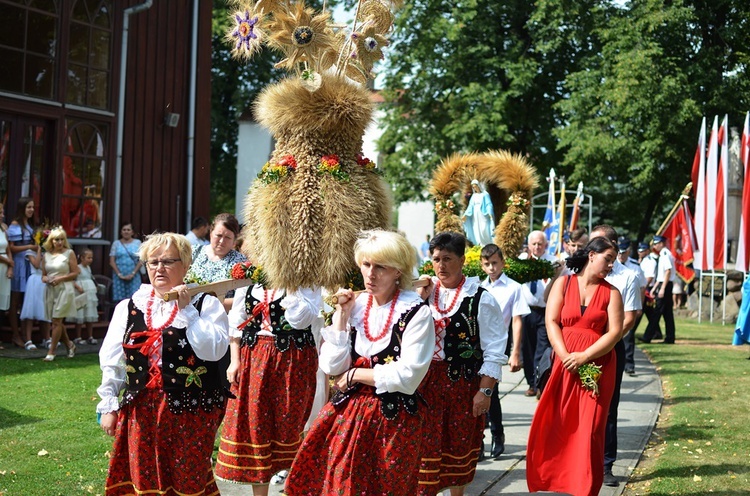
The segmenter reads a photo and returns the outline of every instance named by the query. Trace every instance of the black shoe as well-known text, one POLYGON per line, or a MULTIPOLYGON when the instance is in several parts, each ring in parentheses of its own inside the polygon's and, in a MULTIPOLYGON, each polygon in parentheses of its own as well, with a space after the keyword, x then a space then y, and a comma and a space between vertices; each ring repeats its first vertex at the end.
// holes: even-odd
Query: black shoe
POLYGON ((500 456, 504 453, 505 449, 505 443, 504 445, 505 438, 504 434, 500 436, 493 436, 492 442, 491 457, 496 460, 500 458, 500 456))
POLYGON ((613 474, 611 469, 605 469, 603 481, 603 484, 610 487, 615 487, 619 486, 619 481, 613 474))
POLYGON ((484 441, 482 441, 481 449, 479 454, 478 461, 479 462, 485 461, 487 458, 485 451, 485 448, 484 441))
POLYGON ((635 376, 635 370, 632 368, 626 368, 625 371, 626 374, 630 376, 635 376))
POLYGON ((651 340, 646 340, 646 339, 641 337, 637 337, 637 340, 642 343, 648 344, 651 343, 651 340))

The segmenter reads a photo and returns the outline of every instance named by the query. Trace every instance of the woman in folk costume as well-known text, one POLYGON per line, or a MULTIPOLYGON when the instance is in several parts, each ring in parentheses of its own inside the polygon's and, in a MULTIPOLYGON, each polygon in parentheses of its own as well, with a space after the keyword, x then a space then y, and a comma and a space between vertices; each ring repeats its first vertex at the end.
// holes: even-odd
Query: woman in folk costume
POLYGON ((616 359, 612 350, 621 335, 623 316, 623 304, 619 291, 604 280, 611 270, 617 256, 617 248, 612 242, 599 236, 567 259, 566 264, 576 274, 556 279, 547 301, 546 326, 555 355, 551 373, 531 424, 527 452, 527 482, 530 492, 545 491, 568 493, 578 496, 594 496, 598 494, 603 481, 602 463, 604 458, 605 427, 615 383, 616 359))
POLYGON ((223 426, 215 473, 218 478, 245 484, 253 484, 253 495, 268 495, 268 482, 275 473, 289 468, 302 441, 305 424, 310 414, 316 390, 316 373, 318 366, 318 355, 312 326, 319 335, 318 316, 323 305, 320 290, 303 289, 290 293, 256 284, 249 289, 245 287, 236 291, 232 308, 229 313, 231 362, 226 374, 236 398, 229 400, 223 426))
POLYGON ((419 495, 433 496, 448 487, 452 496, 463 496, 465 487, 473 480, 482 442, 485 415, 489 410, 492 389, 501 378, 501 366, 508 361, 504 353, 507 341, 507 330, 502 324, 502 310, 493 296, 480 285, 479 277, 465 277, 462 272, 466 240, 463 235, 453 232, 445 232, 437 235, 430 241, 430 251, 436 275, 427 287, 418 290, 427 299, 435 324, 435 348, 429 372, 420 389, 428 405, 425 422, 426 435, 420 446, 421 456, 420 463, 413 468, 419 479, 419 495))
POLYGON ((166 495, 216 495, 218 491, 213 475, 211 459, 216 433, 224 413, 226 391, 223 381, 225 371, 219 362, 226 354, 228 347, 228 324, 226 312, 217 298, 201 293, 191 299, 183 280, 191 261, 191 246, 184 236, 172 233, 152 234, 139 248, 140 261, 146 264, 151 285, 144 284, 128 299, 118 303, 100 352, 100 363, 103 373, 102 385, 96 390, 102 399, 97 406, 103 432, 115 437, 105 489, 105 495, 155 494, 166 495), (171 290, 178 293, 177 300, 166 302, 162 296, 171 290), (118 394, 124 390, 122 401, 118 403, 118 394))
POLYGON ((475 245, 483 246, 493 242, 493 234, 495 227, 493 205, 489 193, 486 192, 477 179, 471 180, 472 194, 468 203, 467 207, 462 216, 464 230, 469 240, 475 245))
POLYGON ((320 367, 334 378, 335 394, 316 419, 296 457, 287 480, 285 492, 288 496, 332 494, 342 495, 383 494, 411 496, 417 493, 416 470, 420 443, 431 434, 423 430, 423 419, 427 409, 416 392, 429 367, 434 347, 434 328, 429 309, 418 295, 412 291, 412 274, 417 262, 416 251, 402 235, 386 231, 365 231, 355 245, 355 259, 363 275, 367 290, 357 297, 349 289, 340 294, 331 325, 322 330, 324 342, 320 353, 320 367))

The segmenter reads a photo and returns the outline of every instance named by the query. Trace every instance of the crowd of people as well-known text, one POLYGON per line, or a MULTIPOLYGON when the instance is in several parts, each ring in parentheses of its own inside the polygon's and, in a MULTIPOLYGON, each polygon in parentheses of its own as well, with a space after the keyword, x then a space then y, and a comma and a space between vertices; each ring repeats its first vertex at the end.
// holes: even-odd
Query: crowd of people
MULTIPOLYGON (((530 395, 539 398, 527 445, 529 490, 597 494, 602 484, 618 485, 611 470, 617 454, 617 410, 622 373, 635 374, 632 349, 643 303, 654 297, 655 306, 646 305, 650 329, 658 329, 661 316, 667 321, 665 343, 675 342, 671 326, 670 255, 657 235, 650 246, 638 244, 641 260, 654 259, 654 270, 628 258, 631 243, 606 225, 570 233, 563 258, 554 258, 555 276, 519 284, 503 273, 505 254, 494 244, 483 245, 480 258, 487 279, 463 276, 464 252, 469 243, 462 234, 447 232, 431 237, 426 248, 436 275, 414 279, 419 261, 415 248, 400 234, 381 230, 363 232, 353 251, 364 281, 365 291, 340 290, 329 303, 332 314, 324 321, 324 294, 320 287, 292 291, 255 284, 217 298, 202 293, 189 297, 185 281, 205 283, 228 278, 232 265, 246 258, 234 249, 241 231, 235 217, 222 213, 211 224, 196 222, 191 232, 198 242, 170 233, 149 236, 122 272, 145 266, 149 280, 117 305, 100 354, 103 377, 97 409, 103 430, 116 438, 105 494, 130 494, 171 488, 176 494, 213 494, 217 478, 251 486, 254 495, 266 495, 272 478, 286 477, 285 494, 437 494, 448 488, 452 496, 460 496, 474 477, 478 460, 501 457, 506 447, 497 388, 505 364, 513 371, 524 369, 530 395), (158 456, 167 444, 174 453, 191 453, 178 461, 158 456), (212 444, 221 424, 216 465, 211 467, 212 444), (190 437, 175 436, 182 424, 196 427, 190 437), (165 303, 161 295, 176 290, 179 299, 165 303), (482 434, 487 422, 491 433, 489 451, 482 434)), ((527 257, 549 259, 544 232, 529 233, 527 257)), ((81 270, 70 264, 67 278, 81 270)), ((64 246, 53 253, 63 256, 64 246)))
MULTIPOLYGON (((380 230, 363 232, 353 251, 365 285, 365 291, 340 290, 327 307, 321 287, 291 291, 256 284, 218 296, 188 295, 186 283, 204 284, 229 278, 232 266, 247 259, 239 250, 240 226, 233 214, 219 214, 211 223, 199 217, 186 237, 171 233, 153 234, 141 243, 131 223, 123 223, 110 251, 115 309, 100 354, 103 377, 97 409, 103 430, 116 438, 107 481, 107 495, 170 489, 177 494, 213 494, 217 478, 252 486, 254 495, 267 495, 269 482, 286 478, 285 494, 374 494, 386 488, 396 494, 434 495, 448 488, 452 496, 461 495, 474 476, 478 460, 500 458, 506 449, 498 387, 504 364, 513 372, 523 369, 529 395, 539 399, 527 446, 528 489, 596 495, 602 484, 619 485, 611 470, 617 455, 617 412, 622 373, 634 374, 635 332, 644 313, 649 321, 640 341, 674 343, 674 260, 662 236, 634 245, 608 225, 568 232, 562 255, 550 256, 544 231, 531 231, 521 257, 550 260, 555 276, 521 284, 504 275, 505 253, 489 242, 480 251, 485 280, 463 276, 464 250, 472 243, 459 233, 444 232, 426 240, 417 252, 402 234, 380 230), (430 259, 436 275, 415 280, 416 268, 422 259, 430 259), (216 466, 211 463, 214 438, 222 425, 216 466), (191 436, 176 435, 184 425, 192 425, 191 436), (176 290, 177 300, 166 302, 161 296, 176 290), (489 447, 482 438, 486 423, 490 429, 489 447), (181 454, 175 458, 158 455, 167 451, 181 454), (639 259, 629 257, 636 245, 639 259)), ((31 323, 38 320, 50 362, 60 342, 74 358, 77 344, 97 344, 92 327, 98 318, 96 288, 91 271, 93 252, 85 248, 75 255, 62 228, 50 230, 40 244, 32 199, 22 198, 10 227, 0 221, 0 310, 8 311, 15 344, 32 351, 31 323), (72 339, 65 323, 76 325, 72 339)))

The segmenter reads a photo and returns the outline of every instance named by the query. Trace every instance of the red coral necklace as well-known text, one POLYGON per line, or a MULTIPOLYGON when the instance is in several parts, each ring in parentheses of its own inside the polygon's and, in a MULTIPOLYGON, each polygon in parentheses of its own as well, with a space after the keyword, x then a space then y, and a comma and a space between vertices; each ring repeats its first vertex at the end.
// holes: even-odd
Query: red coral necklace
POLYGON ((365 309, 364 320, 364 329, 365 335, 370 342, 375 342, 383 338, 391 327, 393 320, 396 302, 397 302, 400 291, 401 290, 397 289, 391 301, 389 315, 386 324, 377 336, 373 336, 370 332, 369 327, 369 315, 374 299, 372 294, 369 295, 368 302, 365 309))
POLYGON ((441 286, 439 279, 436 283, 433 300, 435 309, 441 314, 444 315, 448 313, 453 309, 456 304, 462 288, 466 280, 465 276, 464 276, 458 286, 451 302, 449 306, 444 310, 440 308, 439 299, 439 294, 441 286))
POLYGON ((147 304, 146 313, 146 325, 150 331, 160 332, 167 328, 173 323, 176 317, 177 313, 179 309, 177 304, 175 304, 172 310, 171 314, 165 323, 157 328, 153 328, 152 314, 152 310, 153 304, 155 297, 155 290, 152 289, 151 295, 147 304))

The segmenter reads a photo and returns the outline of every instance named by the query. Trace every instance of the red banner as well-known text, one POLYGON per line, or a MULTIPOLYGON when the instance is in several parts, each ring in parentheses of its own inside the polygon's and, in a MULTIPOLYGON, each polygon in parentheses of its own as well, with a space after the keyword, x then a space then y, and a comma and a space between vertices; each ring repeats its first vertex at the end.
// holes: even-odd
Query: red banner
POLYGON ((692 221, 686 200, 683 199, 682 204, 676 211, 664 230, 661 235, 666 238, 666 244, 672 253, 675 259, 675 271, 680 278, 687 283, 691 282, 695 278, 695 273, 693 269, 687 266, 693 262, 693 260, 692 221))

